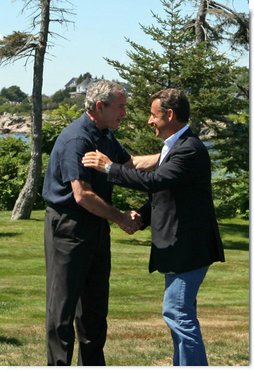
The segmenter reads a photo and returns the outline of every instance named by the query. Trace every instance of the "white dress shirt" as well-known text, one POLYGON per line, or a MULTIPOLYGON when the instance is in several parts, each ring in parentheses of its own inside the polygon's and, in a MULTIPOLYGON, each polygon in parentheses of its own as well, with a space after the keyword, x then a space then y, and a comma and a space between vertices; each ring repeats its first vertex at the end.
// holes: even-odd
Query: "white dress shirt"
MULTIPOLYGON (((161 152, 159 164, 159 166, 167 154, 171 149, 174 144, 177 140, 189 127, 189 126, 187 123, 183 128, 169 137, 164 141, 164 145, 161 152)), ((167 272, 164 274, 175 274, 175 272, 167 272)))
POLYGON ((160 159, 159 164, 160 165, 163 160, 171 149, 174 144, 177 140, 189 127, 189 126, 187 123, 184 127, 169 137, 164 141, 164 145, 161 151, 160 159))

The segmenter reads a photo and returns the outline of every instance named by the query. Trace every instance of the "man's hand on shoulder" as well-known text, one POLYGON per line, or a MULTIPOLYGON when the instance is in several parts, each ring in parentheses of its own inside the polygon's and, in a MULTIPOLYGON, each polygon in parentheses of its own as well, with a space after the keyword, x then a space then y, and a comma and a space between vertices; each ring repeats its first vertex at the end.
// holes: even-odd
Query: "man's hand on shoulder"
POLYGON ((83 166, 93 168, 101 172, 109 172, 109 167, 112 163, 112 162, 107 156, 100 152, 101 151, 96 150, 96 152, 88 152, 83 156, 82 160, 83 166))

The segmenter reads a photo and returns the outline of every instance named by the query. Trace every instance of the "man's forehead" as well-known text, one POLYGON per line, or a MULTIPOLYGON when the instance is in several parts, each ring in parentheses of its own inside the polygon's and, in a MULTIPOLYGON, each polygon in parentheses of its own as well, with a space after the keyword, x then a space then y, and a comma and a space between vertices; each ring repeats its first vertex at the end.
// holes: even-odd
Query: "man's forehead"
POLYGON ((151 111, 160 109, 160 105, 161 107, 160 103, 160 99, 156 98, 156 99, 152 101, 151 107, 151 111))

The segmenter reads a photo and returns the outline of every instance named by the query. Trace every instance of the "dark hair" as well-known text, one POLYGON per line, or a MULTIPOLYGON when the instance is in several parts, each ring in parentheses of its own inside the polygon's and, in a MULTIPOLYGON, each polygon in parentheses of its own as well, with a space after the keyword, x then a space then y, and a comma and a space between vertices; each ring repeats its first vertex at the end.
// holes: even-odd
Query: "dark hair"
POLYGON ((171 109, 175 112, 177 119, 181 122, 188 122, 190 115, 190 105, 187 97, 183 91, 179 89, 174 88, 171 88, 167 89, 163 89, 152 95, 151 99, 153 102, 156 98, 160 100, 161 111, 164 112, 169 109, 171 109))

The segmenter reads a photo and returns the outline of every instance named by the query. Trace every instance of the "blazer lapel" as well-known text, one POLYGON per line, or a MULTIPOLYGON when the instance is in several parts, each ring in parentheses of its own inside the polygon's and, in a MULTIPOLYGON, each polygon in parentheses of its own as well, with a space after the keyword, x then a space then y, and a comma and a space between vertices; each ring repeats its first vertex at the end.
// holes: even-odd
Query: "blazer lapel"
MULTIPOLYGON (((175 150, 183 141, 186 137, 190 137, 194 136, 194 135, 191 129, 189 127, 176 141, 173 145, 170 150, 165 157, 161 163, 162 164, 169 158, 173 150, 175 150)), ((156 169, 159 165, 159 159, 156 166, 156 169)))

